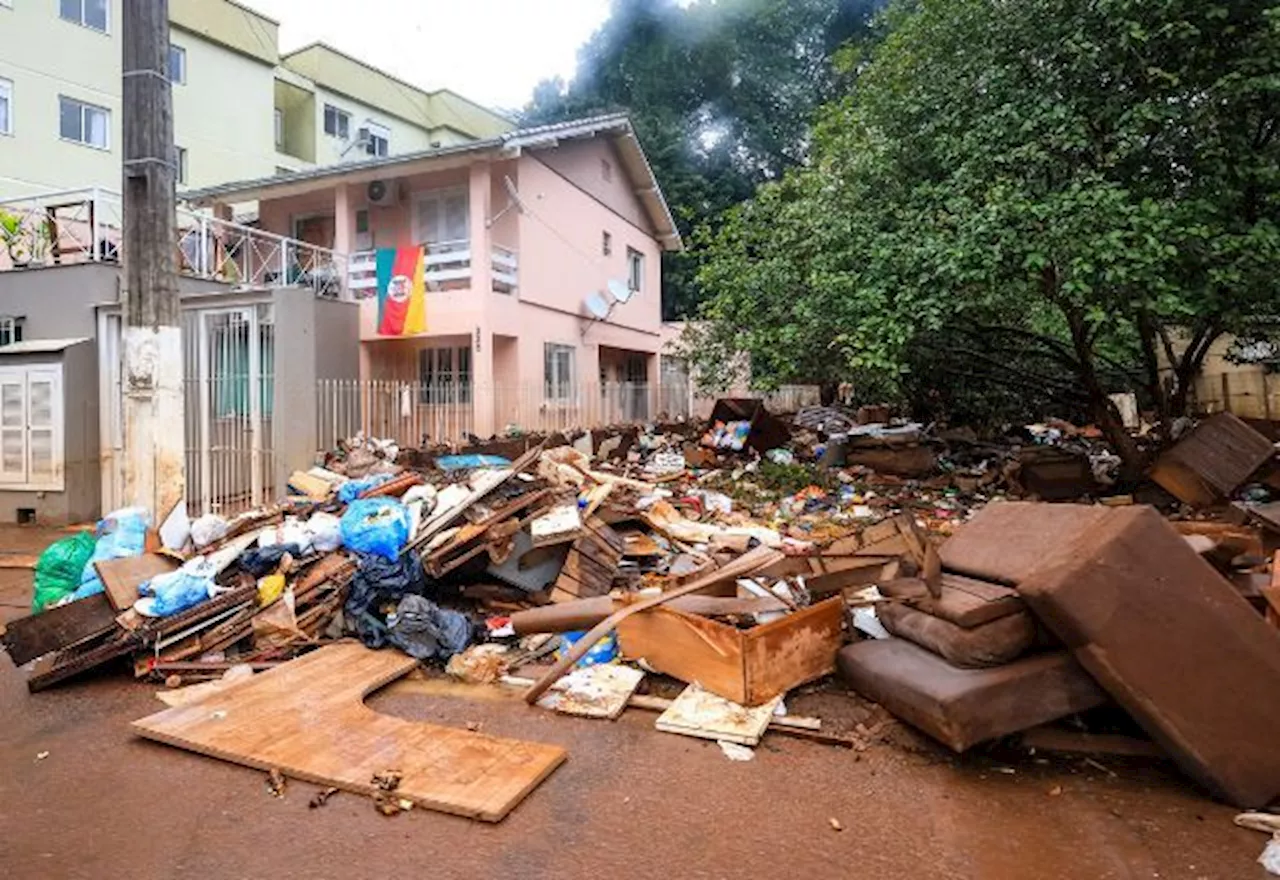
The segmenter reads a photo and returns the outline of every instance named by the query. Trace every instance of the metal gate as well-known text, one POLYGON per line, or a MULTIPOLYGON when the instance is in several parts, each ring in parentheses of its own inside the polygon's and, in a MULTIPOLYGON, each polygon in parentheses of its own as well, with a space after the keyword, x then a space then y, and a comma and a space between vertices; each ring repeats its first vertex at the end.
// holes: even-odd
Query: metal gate
MULTIPOLYGON (((185 457, 187 510, 192 517, 211 512, 228 515, 274 500, 275 491, 272 421, 274 405, 274 337, 273 310, 270 302, 224 307, 184 309, 182 319, 184 362, 185 457)), ((124 462, 121 318, 119 312, 102 313, 99 326, 100 392, 110 404, 102 408, 100 451, 102 472, 103 512, 124 506, 124 462)))

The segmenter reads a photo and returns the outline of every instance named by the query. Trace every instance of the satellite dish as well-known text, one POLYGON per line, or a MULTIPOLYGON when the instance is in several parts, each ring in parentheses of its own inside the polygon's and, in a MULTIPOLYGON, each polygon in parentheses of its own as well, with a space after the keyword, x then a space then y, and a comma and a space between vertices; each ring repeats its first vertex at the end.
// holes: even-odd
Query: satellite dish
POLYGON ((596 319, 603 320, 608 317, 611 308, 602 295, 598 292, 592 292, 585 297, 583 305, 587 313, 596 319))
POLYGON ((624 304, 631 298, 633 292, 628 284, 622 280, 613 279, 608 282, 608 290, 616 302, 624 304))

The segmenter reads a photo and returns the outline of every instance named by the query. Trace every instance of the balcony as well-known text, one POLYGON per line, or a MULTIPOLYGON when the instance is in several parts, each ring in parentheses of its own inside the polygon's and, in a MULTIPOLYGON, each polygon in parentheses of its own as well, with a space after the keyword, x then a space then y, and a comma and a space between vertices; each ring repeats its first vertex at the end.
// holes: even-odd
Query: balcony
MULTIPOLYGON (((348 260, 344 254, 229 221, 179 208, 176 212, 175 258, 179 275, 244 287, 310 286, 317 295, 332 298, 347 298, 343 284, 348 260)), ((56 192, 33 197, 0 201, 0 271, 90 263, 119 264, 123 239, 123 203, 119 193, 100 188, 56 192)))
MULTIPOLYGON (((429 244, 425 260, 424 277, 428 293, 467 289, 472 286, 472 247, 468 240, 429 244)), ((376 273, 376 251, 368 250, 353 253, 350 258, 348 287, 355 298, 375 296, 377 286, 376 273)), ((518 277, 518 257, 514 250, 494 244, 490 246, 490 265, 493 292, 509 294, 516 290, 518 277)))

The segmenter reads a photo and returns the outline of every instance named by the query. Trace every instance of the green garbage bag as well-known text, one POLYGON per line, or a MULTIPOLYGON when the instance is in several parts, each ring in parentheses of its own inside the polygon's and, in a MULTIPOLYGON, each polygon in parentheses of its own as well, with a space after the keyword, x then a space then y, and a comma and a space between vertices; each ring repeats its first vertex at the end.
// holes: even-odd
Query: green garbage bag
POLYGON ((96 539, 92 531, 84 531, 54 542, 40 556, 35 567, 32 612, 37 614, 76 590, 79 586, 83 569, 93 553, 96 545, 96 539))

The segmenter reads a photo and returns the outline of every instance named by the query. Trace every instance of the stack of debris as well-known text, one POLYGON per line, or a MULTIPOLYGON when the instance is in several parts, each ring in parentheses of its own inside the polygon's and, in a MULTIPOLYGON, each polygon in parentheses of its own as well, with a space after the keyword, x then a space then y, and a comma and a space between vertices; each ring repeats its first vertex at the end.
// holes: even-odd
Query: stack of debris
POLYGON ((428 661, 474 686, 522 688, 529 704, 583 717, 616 718, 628 707, 659 711, 657 730, 715 739, 737 760, 769 730, 861 750, 867 737, 834 734, 817 719, 781 714, 789 692, 840 670, 854 689, 957 751, 1115 701, 1196 778, 1225 798, 1252 807, 1280 791, 1280 765, 1257 732, 1280 732, 1280 710, 1265 688, 1280 679, 1280 640, 1258 611, 1280 603, 1264 543, 1247 522, 1280 523, 1260 489, 1227 509, 1230 523, 1192 506, 1231 499, 1273 459, 1273 449, 1222 417, 1204 422, 1157 466, 1154 478, 1188 504, 1169 522, 1149 507, 994 502, 1035 485, 1049 498, 1056 480, 1105 484, 1104 454, 1092 432, 1059 423, 1029 428, 1013 446, 890 420, 885 408, 805 410, 788 426, 755 401, 721 400, 709 423, 506 440, 469 449, 399 450, 393 443, 359 436, 338 444, 321 466, 292 475, 284 502, 228 520, 170 512, 151 530, 146 510, 107 516, 97 534, 48 550, 37 566, 35 615, 10 624, 2 640, 16 664, 35 661, 28 684, 35 691, 112 659, 132 655, 135 674, 176 683, 221 678, 165 697, 205 712, 164 711, 135 725, 141 735, 375 796, 384 813, 415 805, 497 820, 565 758, 561 749, 383 718, 359 710, 360 696, 428 661), (267 713, 277 741, 229 741, 216 720, 236 711, 267 713), (456 764, 480 760, 511 766, 509 784, 450 787, 456 764), (319 746, 340 732, 352 742, 377 738, 376 761, 333 762, 319 746), (1228 468, 1211 452, 1223 444, 1240 458, 1228 468), (1034 462, 1036 448, 1071 459, 1034 462))

